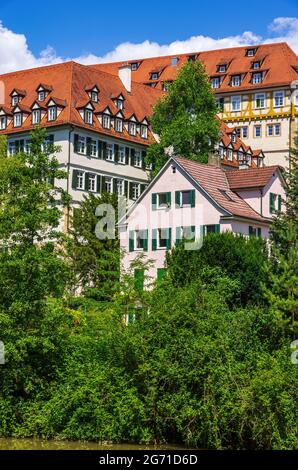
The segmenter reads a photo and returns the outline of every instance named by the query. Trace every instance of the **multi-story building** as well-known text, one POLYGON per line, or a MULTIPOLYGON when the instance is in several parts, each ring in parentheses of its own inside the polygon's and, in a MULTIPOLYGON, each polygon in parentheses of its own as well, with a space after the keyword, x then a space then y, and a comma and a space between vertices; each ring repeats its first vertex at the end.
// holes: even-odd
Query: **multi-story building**
MULTIPOLYGON (((126 215, 119 222, 120 242, 123 254, 123 271, 129 271, 134 260, 134 266, 140 254, 143 263, 150 262, 147 275, 153 280, 162 276, 166 267, 166 252, 176 244, 185 243, 185 249, 191 250, 200 249, 204 236, 210 233, 230 232, 247 236, 253 235, 268 238, 273 215, 278 210, 283 210, 283 202, 285 198, 285 184, 280 167, 276 166, 226 171, 222 168, 198 163, 178 157, 172 157, 145 190, 136 203, 131 206, 126 215)), ((144 271, 142 266, 134 272, 136 280, 144 279, 144 271)))
MULTIPOLYGON (((210 78, 211 85, 215 93, 219 109, 219 116, 226 123, 236 128, 239 136, 245 144, 253 148, 262 148, 265 154, 265 164, 287 166, 287 159, 297 127, 298 117, 298 57, 285 42, 255 46, 234 48, 137 60, 130 61, 133 80, 145 84, 154 89, 166 90, 168 86, 176 77, 180 69, 186 61, 202 61, 210 78)), ((94 65, 99 70, 104 70, 116 75, 118 68, 124 63, 94 65)))
MULTIPOLYGON (((84 66, 71 62, 10 73, 0 76, 0 84, 3 95, 0 99, 0 134, 7 134, 9 154, 14 154, 19 150, 30 151, 30 133, 37 125, 47 128, 49 140, 62 149, 57 155, 60 165, 66 172, 67 178, 59 183, 71 196, 75 207, 88 192, 99 193, 106 191, 125 195, 131 202, 136 200, 145 188, 149 177, 149 173, 145 163, 146 148, 158 138, 151 131, 150 118, 154 104, 165 94, 161 91, 131 80, 132 70, 130 65, 119 66, 117 75, 106 73, 90 66, 84 66)), ((260 150, 253 150, 240 139, 236 131, 222 123, 218 149, 218 157, 226 168, 251 167, 262 166, 264 157, 260 150)), ((66 229, 70 217, 66 214, 66 229)))

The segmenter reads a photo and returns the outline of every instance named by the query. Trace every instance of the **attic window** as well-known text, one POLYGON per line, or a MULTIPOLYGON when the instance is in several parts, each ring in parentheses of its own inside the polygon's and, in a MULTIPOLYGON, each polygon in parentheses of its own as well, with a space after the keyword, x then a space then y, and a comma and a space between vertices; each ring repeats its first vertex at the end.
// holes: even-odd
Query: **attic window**
POLYGON ((226 190, 222 189, 219 189, 219 191, 228 201, 235 202, 233 198, 228 194, 226 190))
POLYGON ((131 120, 128 124, 128 131, 130 135, 135 136, 136 134, 136 123, 132 121, 131 120))
POLYGON ((93 123, 93 114, 92 110, 88 109, 85 109, 84 112, 84 121, 87 125, 88 124, 92 125, 93 123))
POLYGON ((143 139, 147 139, 148 137, 148 129, 147 125, 143 125, 145 124, 141 125, 141 136, 143 139))
POLYGON ((117 98, 115 103, 117 108, 120 110, 124 109, 123 108, 123 99, 119 98, 117 98))
POLYGON ((20 97, 19 95, 15 95, 13 96, 12 97, 12 106, 14 106, 20 101, 20 97))
POLYGON ((152 72, 150 75, 150 79, 153 80, 157 80, 159 76, 158 72, 152 72))
POLYGON ((102 127, 108 129, 110 129, 111 123, 110 115, 106 114, 103 114, 102 119, 102 127))
POLYGON ((218 77, 214 77, 212 78, 211 79, 211 88, 216 89, 214 88, 219 88, 220 86, 220 78, 218 77))
POLYGON ((55 106, 49 106, 48 109, 48 121, 55 121, 57 117, 57 107, 55 106))
POLYGON ((36 125, 40 123, 41 119, 41 114, 40 109, 36 109, 32 111, 32 124, 36 125))
POLYGON ((172 66, 177 66, 178 62, 179 59, 177 57, 173 57, 171 61, 172 66))
POLYGON ((7 117, 5 116, 1 116, 0 119, 0 130, 5 130, 7 126, 7 117))
POLYGON ((135 62, 131 64, 131 71, 136 71, 138 68, 139 64, 136 62, 135 62))
POLYGON ((189 55, 188 58, 188 62, 195 62, 197 57, 194 53, 193 55, 189 55))
POLYGON ((262 82, 263 78, 263 74, 260 72, 256 72, 258 73, 253 73, 252 79, 252 83, 254 84, 258 84, 262 82))
POLYGON ((254 48, 249 48, 251 49, 247 49, 246 52, 246 56, 249 57, 253 57, 255 55, 256 51, 256 49, 254 48))
POLYGON ((255 61, 253 62, 252 63, 252 68, 255 69, 259 69, 260 67, 260 61, 255 61))
POLYGON ((231 77, 231 86, 236 87, 236 86, 240 86, 241 82, 241 76, 239 75, 235 75, 231 77))
POLYGON ((18 112, 14 114, 14 116, 13 123, 14 127, 20 127, 22 124, 22 113, 20 112, 18 112))
POLYGON ((93 90, 92 92, 91 90, 91 100, 94 102, 98 102, 98 92, 93 90))
POLYGON ((45 100, 46 94, 45 96, 45 92, 46 91, 42 90, 38 92, 38 101, 42 101, 41 102, 45 100))
POLYGON ((219 66, 218 64, 217 71, 220 73, 225 73, 227 69, 227 65, 225 64, 220 64, 219 66))

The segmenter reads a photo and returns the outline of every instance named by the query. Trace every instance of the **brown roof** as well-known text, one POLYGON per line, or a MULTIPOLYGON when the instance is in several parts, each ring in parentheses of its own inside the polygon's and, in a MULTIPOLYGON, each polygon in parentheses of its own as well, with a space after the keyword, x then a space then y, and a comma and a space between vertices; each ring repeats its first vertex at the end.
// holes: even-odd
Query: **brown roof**
MULTIPOLYGON (((250 47, 238 47, 226 49, 208 51, 197 53, 182 54, 144 59, 134 62, 140 62, 138 69, 132 72, 133 80, 144 83, 148 81, 149 73, 157 69, 162 70, 158 80, 161 88, 161 82, 175 79, 180 69, 191 55, 197 55, 197 60, 201 60, 204 64, 209 77, 218 74, 217 69, 218 65, 226 63, 228 66, 220 88, 214 90, 217 93, 229 92, 239 90, 249 90, 258 89, 264 87, 285 86, 298 79, 298 57, 287 43, 275 43, 273 44, 265 44, 257 46, 251 46, 252 49, 256 49, 256 55, 253 57, 247 57, 246 52, 250 47), (251 70, 251 64, 254 61, 262 61, 261 68, 267 71, 264 78, 263 83, 254 85, 251 82, 252 73, 261 71, 259 69, 251 70), (240 86, 238 87, 231 87, 230 82, 231 76, 237 74, 246 74, 240 86), (179 58, 177 65, 172 65, 172 58, 179 58)), ((123 64, 121 61, 120 63, 98 64, 94 66, 99 70, 104 70, 110 73, 117 74, 119 66, 123 64)))
MULTIPOLYGON (((135 115, 138 120, 143 120, 144 116, 150 117, 154 105, 164 94, 159 90, 153 90, 140 83, 132 82, 132 90, 129 95, 118 76, 108 74, 90 66, 85 66, 71 61, 64 63, 21 71, 0 75, 0 80, 4 82, 6 95, 4 105, 6 110, 12 110, 10 94, 12 90, 21 87, 26 91, 26 95, 18 105, 31 113, 30 107, 37 99, 37 87, 43 83, 51 83, 52 91, 48 94, 46 104, 51 98, 59 105, 63 107, 56 120, 48 123, 46 115, 41 121, 41 125, 46 127, 67 124, 71 124, 108 135, 113 135, 126 140, 146 145, 154 142, 154 137, 149 130, 148 139, 143 139, 140 135, 132 136, 125 130, 120 134, 113 129, 103 129, 98 119, 94 119, 94 126, 84 123, 77 108, 83 103, 87 103, 89 98, 85 88, 92 83, 97 84, 99 91, 99 103, 95 105, 96 112, 100 107, 104 110, 108 105, 114 114, 119 111, 115 106, 111 96, 123 94, 124 100, 124 117, 135 115)), ((31 121, 31 116, 27 116, 21 128, 14 129, 11 122, 5 130, 0 133, 5 134, 30 130, 34 128, 31 121)))
POLYGON ((233 191, 243 189, 247 189, 260 188, 265 187, 272 177, 276 171, 281 171, 281 167, 277 166, 270 166, 256 169, 251 168, 235 171, 231 171, 227 172, 227 177, 229 186, 233 191))
MULTIPOLYGON (((199 163, 179 157, 173 157, 173 160, 177 162, 193 179, 199 183, 203 190, 207 192, 212 199, 223 209, 228 212, 228 214, 238 217, 247 218, 263 222, 267 220, 258 213, 245 201, 236 193, 230 188, 227 176, 230 172, 214 166, 199 163)), ((237 172, 240 176, 244 172, 250 170, 231 170, 233 174, 237 172)), ((250 171, 260 172, 260 169, 250 171)))

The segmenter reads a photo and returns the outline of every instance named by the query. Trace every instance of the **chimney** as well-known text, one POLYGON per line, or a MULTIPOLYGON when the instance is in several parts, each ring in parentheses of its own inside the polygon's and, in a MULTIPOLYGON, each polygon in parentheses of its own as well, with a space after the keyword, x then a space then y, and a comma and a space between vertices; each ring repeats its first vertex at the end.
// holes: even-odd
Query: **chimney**
POLYGON ((120 66, 118 69, 118 73, 119 77, 122 82, 128 93, 131 93, 131 65, 129 64, 125 64, 127 65, 120 66))
POLYGON ((219 153, 216 151, 210 151, 208 157, 208 164, 213 166, 220 167, 221 167, 221 161, 219 153))

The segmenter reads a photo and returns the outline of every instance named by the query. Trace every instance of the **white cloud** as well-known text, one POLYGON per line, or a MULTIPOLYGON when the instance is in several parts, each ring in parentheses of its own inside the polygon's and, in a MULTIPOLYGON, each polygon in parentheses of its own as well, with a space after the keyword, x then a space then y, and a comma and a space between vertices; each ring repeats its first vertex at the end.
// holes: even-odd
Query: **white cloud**
MULTIPOLYGON (((268 28, 268 33, 267 37, 261 37, 250 31, 244 32, 240 35, 229 36, 222 38, 215 38, 201 35, 192 37, 184 41, 177 40, 169 44, 161 45, 156 42, 151 42, 147 40, 141 43, 134 43, 128 42, 120 44, 113 50, 102 56, 98 56, 92 53, 83 55, 73 59, 84 64, 90 64, 115 61, 175 54, 186 52, 190 52, 257 44, 262 43, 286 41, 298 53, 298 18, 279 17, 274 20, 268 28)), ((8 29, 0 22, 0 73, 61 62, 70 58, 57 57, 54 49, 49 46, 38 55, 40 56, 35 56, 29 49, 26 37, 22 34, 16 33, 8 29)))

